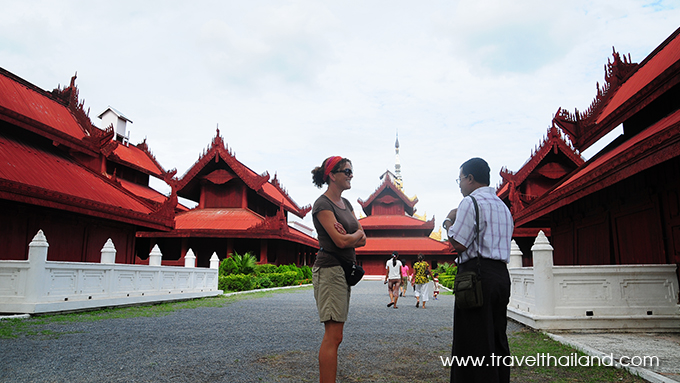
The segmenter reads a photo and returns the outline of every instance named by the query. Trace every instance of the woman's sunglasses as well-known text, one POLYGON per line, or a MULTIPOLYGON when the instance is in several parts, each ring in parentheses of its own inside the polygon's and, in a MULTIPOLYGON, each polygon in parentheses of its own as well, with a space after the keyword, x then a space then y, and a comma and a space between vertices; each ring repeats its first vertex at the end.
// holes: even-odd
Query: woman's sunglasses
POLYGON ((347 177, 351 177, 353 174, 353 170, 349 168, 346 169, 337 171, 332 171, 332 173, 344 173, 347 177))

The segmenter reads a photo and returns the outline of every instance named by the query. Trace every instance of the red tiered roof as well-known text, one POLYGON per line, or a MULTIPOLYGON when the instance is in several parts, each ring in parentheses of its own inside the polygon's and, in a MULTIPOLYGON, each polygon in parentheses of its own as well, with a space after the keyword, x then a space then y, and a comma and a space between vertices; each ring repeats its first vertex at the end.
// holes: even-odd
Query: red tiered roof
MULTIPOLYGON (((638 173, 676 157, 680 154, 680 110, 676 110, 637 133, 632 132, 630 137, 625 135, 617 142, 617 146, 605 150, 584 164, 544 195, 514 217, 517 226, 530 222, 586 196, 610 186, 638 173)), ((609 89, 606 103, 597 106, 586 120, 578 121, 582 117, 566 116, 562 114, 555 117, 554 122, 565 129, 568 134, 585 145, 605 134, 660 97, 667 96, 667 91, 680 83, 680 27, 642 62, 623 76, 619 76, 615 87, 609 89)), ((616 73, 617 68, 610 68, 612 73, 616 73)))
POLYGON ((244 184, 277 208, 275 216, 263 216, 246 207, 198 207, 176 215, 176 229, 167 233, 138 233, 137 237, 203 237, 277 239, 285 240, 317 248, 319 242, 312 237, 288 226, 284 212, 288 211, 302 218, 311 210, 311 206, 300 208, 281 186, 276 176, 270 182, 268 173, 258 175, 239 161, 235 157, 226 147, 218 131, 209 148, 185 174, 181 179, 172 178, 169 182, 177 194, 195 201, 200 198, 202 185, 201 180, 207 180, 213 184, 222 185, 239 178, 244 184), (221 160, 227 165, 211 166, 221 160))
POLYGON ((403 229, 414 230, 414 229, 418 230, 422 229, 431 232, 434 228, 434 220, 426 221, 419 220, 419 219, 407 216, 391 215, 373 215, 360 219, 359 221, 365 230, 403 229))
POLYGON ((299 207, 295 202, 281 186, 276 176, 270 183, 268 172, 259 175, 236 159, 235 156, 227 147, 219 133, 218 128, 216 136, 213 140, 210 147, 199 159, 185 174, 181 179, 172 179, 170 182, 179 195, 183 197, 195 200, 199 189, 199 181, 197 177, 211 161, 223 160, 235 174, 239 178, 251 189, 257 192, 258 194, 277 206, 281 206, 286 210, 302 218, 311 210, 311 206, 299 207))
POLYGON ((422 253, 433 255, 449 255, 453 256, 453 249, 449 243, 437 241, 428 237, 371 237, 367 239, 366 246, 356 249, 357 255, 380 255, 387 256, 396 250, 400 255, 415 255, 422 253))
POLYGON ((78 140, 85 138, 86 134, 74 117, 65 106, 56 101, 50 94, 22 80, 8 72, 0 68, 0 114, 5 118, 15 118, 20 121, 39 127, 53 134, 78 140))
POLYGON ((564 138, 554 124, 548 131, 547 135, 525 164, 518 171, 514 173, 503 167, 500 172, 503 181, 497 188, 497 195, 502 199, 510 203, 510 211, 515 215, 556 184, 565 176, 586 162, 575 148, 564 138), (549 162, 548 158, 551 154, 553 155, 549 162))
POLYGON ((678 110, 622 144, 618 147, 604 154, 589 161, 580 169, 559 185, 514 217, 517 226, 531 221, 593 193, 603 189, 628 177, 678 156, 680 152, 680 110, 678 110))
POLYGON ((576 148, 584 150, 629 118, 654 101, 666 91, 680 82, 680 78, 677 74, 680 69, 680 27, 647 57, 640 65, 631 62, 630 58, 621 60, 620 55, 614 50, 613 61, 609 62, 605 68, 605 84, 602 88, 598 87, 597 96, 586 112, 581 112, 577 110, 572 114, 561 108, 556 113, 553 122, 562 128, 571 138, 576 148))
MULTIPOLYGON (((418 201, 417 197, 413 200, 409 199, 393 182, 389 172, 385 172, 382 178, 384 182, 370 195, 366 201, 358 199, 358 203, 362 206, 364 213, 368 216, 373 214, 371 206, 377 201, 378 197, 386 194, 384 191, 391 190, 404 205, 404 210, 408 215, 413 215, 415 211, 414 206, 418 201)), ((397 201, 388 201, 392 203, 397 201)))
POLYGON ((152 229, 168 230, 173 224, 172 219, 160 205, 158 211, 150 204, 140 199, 103 175, 75 159, 82 158, 86 164, 97 160, 102 140, 110 139, 112 130, 102 131, 92 125, 77 98, 78 91, 72 78, 70 87, 48 93, 0 68, 0 118, 19 128, 3 130, 0 134, 0 165, 0 194, 0 198, 25 203, 59 209, 132 224, 152 229), (62 145, 70 149, 63 150, 62 145))
MULTIPOLYGON (((390 172, 385 172, 382 177, 382 184, 366 201, 358 200, 368 217, 361 218, 359 222, 367 235, 366 245, 356 249, 357 256, 387 255, 395 251, 402 255, 416 255, 420 253, 431 255, 452 255, 453 247, 447 242, 441 242, 428 237, 434 228, 434 218, 429 221, 423 221, 404 214, 409 211, 413 213, 417 198, 409 199, 393 182, 390 172), (375 204, 381 204, 387 206, 401 205, 394 208, 384 208, 374 211, 375 204)), ((375 269, 375 264, 369 268, 375 269)))
POLYGON ((145 140, 140 146, 126 145, 113 141, 116 145, 111 154, 107 158, 115 162, 119 162, 143 173, 155 176, 161 178, 165 172, 161 165, 156 160, 148 151, 145 140))
POLYGON ((176 218, 176 230, 188 230, 197 231, 204 230, 212 232, 223 231, 244 231, 265 221, 263 217, 247 209, 231 208, 206 208, 204 209, 194 209, 184 213, 178 214, 176 218))

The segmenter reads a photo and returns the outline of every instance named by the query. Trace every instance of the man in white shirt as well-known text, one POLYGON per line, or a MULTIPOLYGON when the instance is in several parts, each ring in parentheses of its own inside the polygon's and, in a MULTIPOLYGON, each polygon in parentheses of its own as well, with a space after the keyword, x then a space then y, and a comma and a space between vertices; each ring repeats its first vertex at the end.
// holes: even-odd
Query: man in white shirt
POLYGON ((451 243, 458 254, 458 272, 475 271, 481 274, 483 297, 483 306, 475 309, 462 309, 454 308, 454 322, 452 355, 462 357, 486 357, 485 366, 453 366, 451 373, 451 382, 510 382, 510 368, 499 363, 491 363, 492 355, 501 358, 510 354, 506 333, 507 321, 506 312, 510 294, 510 280, 507 268, 514 225, 510 210, 496 195, 494 189, 490 187, 490 170, 488 164, 482 158, 472 158, 461 165, 458 183, 464 198, 457 209, 452 210, 443 223, 451 243), (478 202, 479 214, 479 239, 476 230, 476 212, 471 196, 478 202), (479 270, 476 256, 481 255, 479 270))

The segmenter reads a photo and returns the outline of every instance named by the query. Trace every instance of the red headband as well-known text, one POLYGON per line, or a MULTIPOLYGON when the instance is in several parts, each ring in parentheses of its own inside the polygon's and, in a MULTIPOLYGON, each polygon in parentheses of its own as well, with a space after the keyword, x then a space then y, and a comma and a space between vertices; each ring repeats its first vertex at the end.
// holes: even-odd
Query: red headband
POLYGON ((325 161, 326 163, 324 169, 324 181, 328 179, 328 177, 332 170, 343 158, 339 156, 334 156, 329 158, 325 161))

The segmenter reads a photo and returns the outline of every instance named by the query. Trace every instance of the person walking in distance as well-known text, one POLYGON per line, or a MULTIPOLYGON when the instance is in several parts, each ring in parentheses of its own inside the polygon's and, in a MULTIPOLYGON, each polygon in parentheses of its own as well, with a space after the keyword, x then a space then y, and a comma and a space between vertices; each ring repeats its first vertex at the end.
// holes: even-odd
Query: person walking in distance
POLYGON ((410 271, 409 267, 406 263, 402 262, 401 275, 402 277, 400 289, 401 289, 400 296, 406 296, 406 292, 410 277, 410 271))
POLYGON ((342 197, 343 191, 350 189, 353 172, 351 160, 336 156, 325 159, 321 165, 312 170, 313 182, 319 189, 326 183, 327 189, 315 202, 312 209, 313 223, 317 232, 320 247, 312 270, 313 278, 314 296, 317 306, 320 322, 324 323, 324 334, 318 354, 320 377, 320 383, 331 383, 336 382, 338 349, 343 337, 343 330, 348 314, 351 290, 346 280, 344 271, 337 257, 347 262, 356 262, 355 248, 366 245, 366 235, 354 214, 352 206, 348 200, 342 197))
MULTIPOLYGON (((474 271, 480 274, 482 286, 483 307, 462 309, 454 306, 453 337, 452 355, 461 358, 469 357, 490 359, 491 355, 500 358, 511 355, 506 334, 507 320, 507 307, 509 300, 511 284, 507 268, 514 225, 509 209, 490 186, 490 169, 486 161, 480 158, 472 158, 461 165, 457 182, 464 197, 457 209, 451 210, 443 224, 450 242, 458 254, 457 260, 458 272, 474 271), (482 256, 478 272, 477 261, 477 255, 482 256), (474 201, 478 202, 478 222, 474 201), (478 223, 479 236, 476 229, 478 223)), ((489 365, 483 366, 461 366, 454 364, 451 370, 450 382, 465 383, 479 382, 490 383, 501 382, 506 383, 510 382, 510 367, 499 362, 500 366, 489 365)))
POLYGON ((429 281, 428 276, 431 276, 431 269, 429 264, 424 261, 424 256, 421 252, 417 257, 418 262, 415 263, 413 267, 414 271, 413 279, 412 283, 414 287, 416 300, 416 308, 419 308, 422 299, 422 308, 425 309, 426 303, 428 300, 428 289, 429 281))
POLYGON ((388 290, 391 302, 387 304, 387 308, 392 306, 397 310, 397 302, 399 295, 400 286, 401 282, 401 273, 402 263, 398 259, 398 252, 394 251, 392 255, 391 259, 387 261, 386 266, 385 284, 388 284, 388 290))

